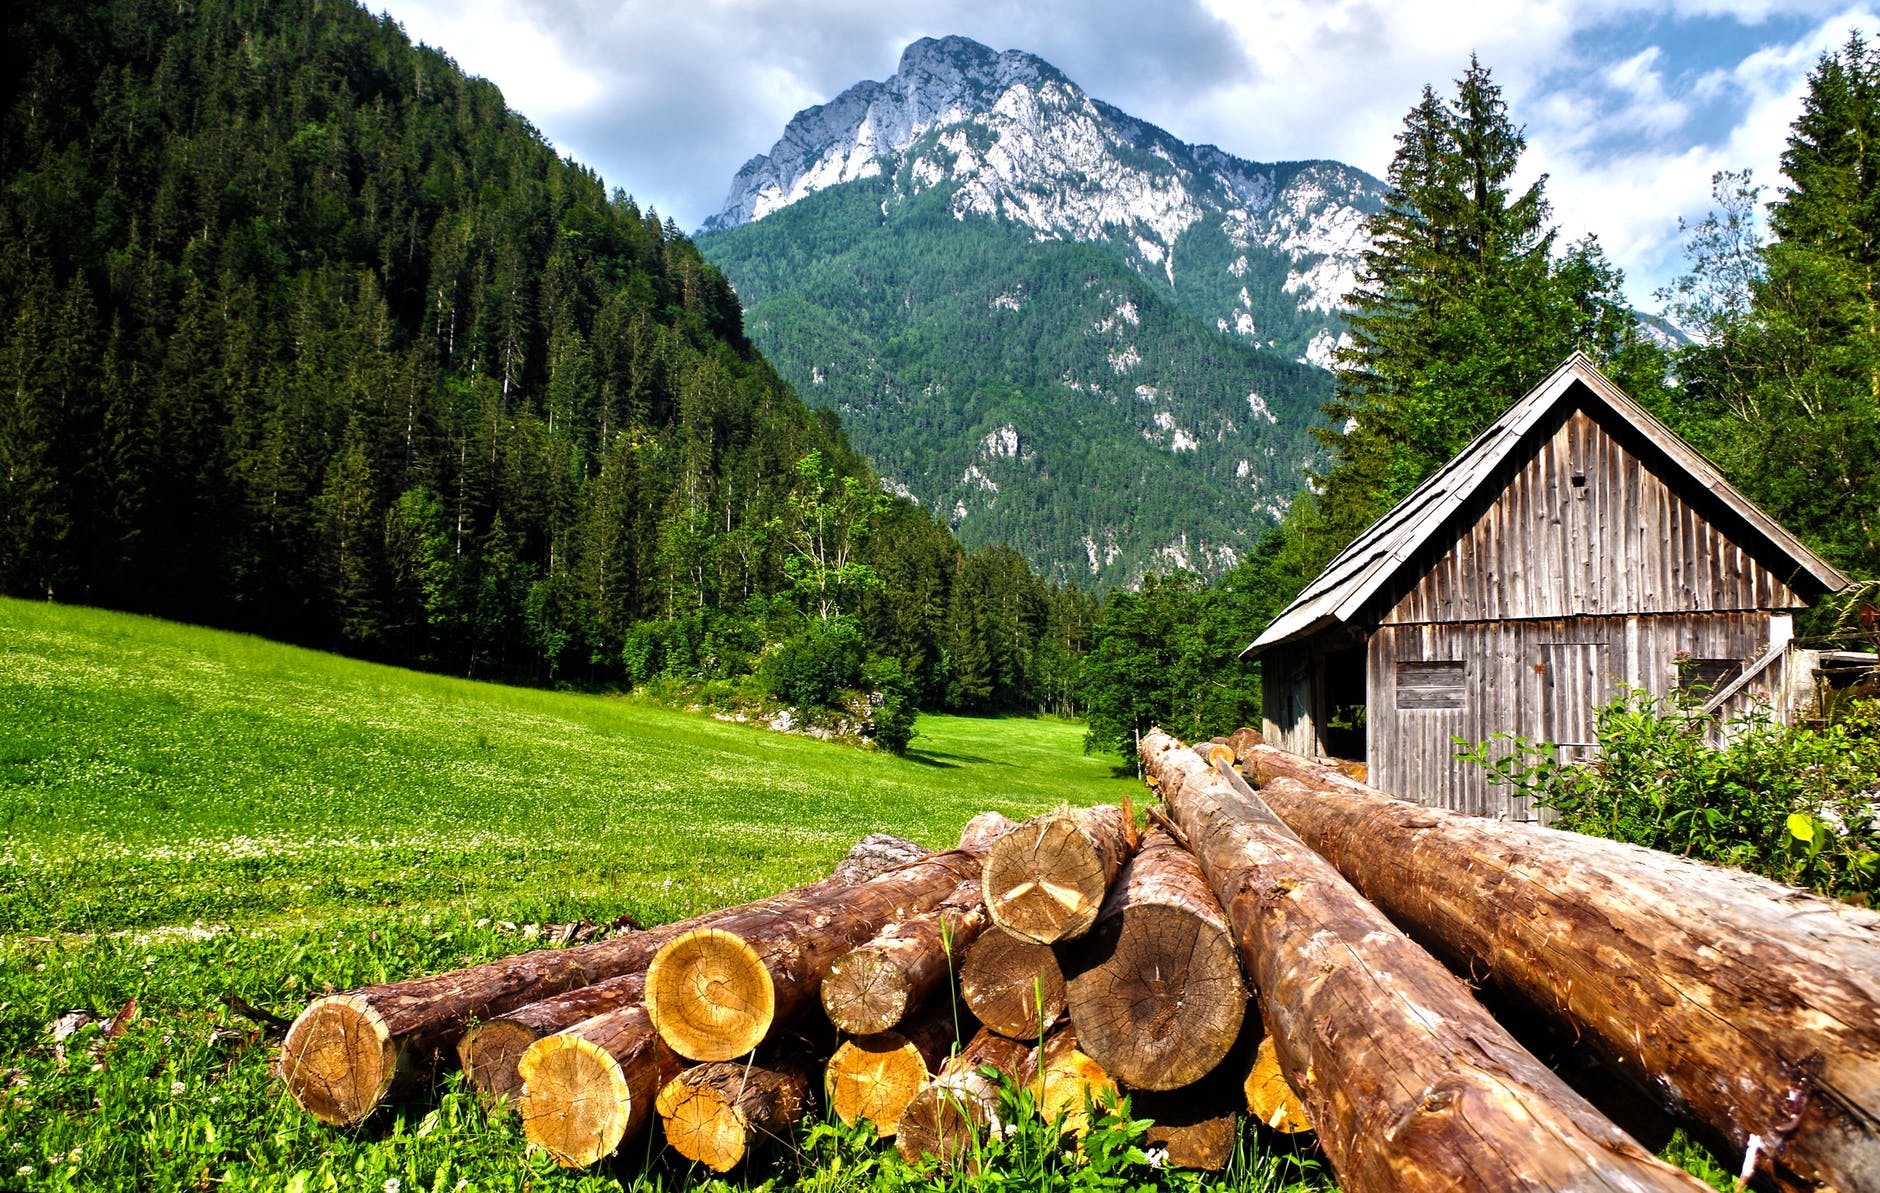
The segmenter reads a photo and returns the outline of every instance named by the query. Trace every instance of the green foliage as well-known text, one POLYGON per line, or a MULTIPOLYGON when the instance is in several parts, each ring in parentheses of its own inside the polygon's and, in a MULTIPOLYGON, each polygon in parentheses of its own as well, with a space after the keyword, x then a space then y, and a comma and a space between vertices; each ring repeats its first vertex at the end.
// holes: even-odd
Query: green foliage
MULTIPOLYGON (((910 503, 886 499, 832 417, 807 409, 749 344, 729 284, 673 226, 556 153, 491 87, 357 7, 54 2, 7 9, 0 92, 0 368, 0 592, 153 612, 460 674, 589 686, 745 682, 761 647, 788 634, 777 605, 852 614, 874 653, 897 658, 924 704, 946 699, 945 649, 1029 653, 1031 626, 999 645, 969 641, 1002 616, 951 590, 967 559, 945 525, 910 503)), ((957 708, 1018 708, 1047 703, 1018 670, 977 687, 957 708)), ((1030 574, 1020 586, 1041 603, 1058 599, 1030 574)))
POLYGON ((1486 68, 1472 60, 1452 99, 1442 100, 1429 86, 1406 118, 1389 175, 1391 189, 1383 210, 1369 221, 1374 246, 1367 250, 1357 289, 1349 296, 1352 343, 1339 352, 1336 397, 1325 407, 1330 429, 1319 433, 1334 459, 1321 476, 1312 511, 1297 523, 1305 573, 1314 574, 1345 544, 1444 463, 1577 348, 1594 356, 1635 396, 1654 403, 1664 383, 1663 355, 1639 339, 1620 292, 1621 276, 1590 237, 1556 256, 1549 208, 1539 180, 1517 195, 1511 187, 1525 144, 1486 68))
POLYGON ((1821 57, 1781 161, 1786 184, 1767 209, 1769 240, 1756 219, 1760 193, 1747 172, 1719 174, 1713 181, 1717 209, 1692 229, 1686 252, 1693 271, 1662 297, 1702 339, 1680 353, 1676 364, 1686 392, 1670 419, 1756 501, 1833 561, 1860 574, 1880 574, 1880 329, 1873 317, 1880 290, 1880 53, 1856 33, 1839 52, 1821 57))
POLYGON ((861 683, 867 658, 867 646, 853 623, 845 618, 811 622, 802 631, 766 655, 758 673, 772 693, 802 709, 833 707, 842 691, 855 688, 861 683))
POLYGON ((1762 711, 1725 726, 1690 705, 1635 689, 1600 710, 1596 720, 1597 758, 1586 764, 1562 763, 1551 746, 1504 733, 1474 745, 1458 739, 1459 758, 1486 766, 1494 783, 1512 788, 1559 813, 1556 826, 1750 870, 1825 894, 1870 903, 1880 891, 1880 700, 1857 701, 1843 716, 1821 727, 1784 725, 1762 711), (1709 744, 1719 729, 1727 733, 1723 747, 1709 744))
MULTIPOLYGON (((1304 344, 1265 349, 1204 324, 1157 276, 1145 276, 1095 244, 1038 241, 1030 229, 999 219, 953 219, 951 185, 913 193, 887 176, 830 187, 750 224, 700 237, 700 249, 736 281, 752 338, 809 401, 836 412, 874 466, 944 517, 968 546, 1010 544, 1051 580, 1109 585, 1134 583, 1164 547, 1180 546, 1199 569, 1216 575, 1232 561, 1226 552, 1270 526, 1314 447, 1307 430, 1330 386, 1323 370, 1296 362, 1304 344)), ((1303 318, 1277 258, 1233 283, 1261 296, 1256 319, 1276 333, 1303 318)), ((1209 248, 1177 249, 1197 277, 1225 272, 1238 251, 1216 233, 1209 248)))

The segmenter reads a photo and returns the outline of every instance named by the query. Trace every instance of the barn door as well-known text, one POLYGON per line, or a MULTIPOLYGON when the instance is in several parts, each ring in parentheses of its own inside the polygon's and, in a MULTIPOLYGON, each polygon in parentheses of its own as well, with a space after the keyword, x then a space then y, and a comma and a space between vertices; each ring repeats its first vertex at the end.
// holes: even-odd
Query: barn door
POLYGON ((1608 658, 1610 647, 1596 643, 1546 643, 1540 645, 1543 706, 1543 739, 1555 743, 1561 762, 1588 761, 1596 754, 1595 727, 1597 709, 1609 700, 1613 686, 1608 658))

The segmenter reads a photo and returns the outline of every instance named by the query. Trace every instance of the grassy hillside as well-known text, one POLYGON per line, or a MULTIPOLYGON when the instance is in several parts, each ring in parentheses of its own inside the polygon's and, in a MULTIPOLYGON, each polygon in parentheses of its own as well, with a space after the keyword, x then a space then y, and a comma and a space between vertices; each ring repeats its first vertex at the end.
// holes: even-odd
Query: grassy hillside
MULTIPOLYGON (((316 992, 455 967, 529 947, 533 925, 629 912, 649 924, 819 877, 866 831, 889 830, 940 845, 974 812, 991 806, 1017 815, 1059 803, 1118 799, 1133 784, 1080 752, 1081 726, 1045 721, 927 718, 907 759, 770 733, 621 699, 503 688, 374 666, 230 634, 88 609, 0 600, 0 1121, 0 1189, 607 1189, 688 1185, 694 1176, 642 1148, 590 1173, 564 1172, 526 1157, 514 1118, 486 1114, 449 1076, 437 1092, 349 1133, 322 1128, 286 1099, 270 1072, 272 1041, 219 1001, 226 994, 289 1017, 316 992), (137 1016, 113 1042, 94 1025, 56 1044, 51 1024, 76 1007, 110 1016, 135 999, 137 1016)), ((821 1179, 841 1146, 843 1179, 881 1154, 814 1133, 783 1179, 821 1179)))

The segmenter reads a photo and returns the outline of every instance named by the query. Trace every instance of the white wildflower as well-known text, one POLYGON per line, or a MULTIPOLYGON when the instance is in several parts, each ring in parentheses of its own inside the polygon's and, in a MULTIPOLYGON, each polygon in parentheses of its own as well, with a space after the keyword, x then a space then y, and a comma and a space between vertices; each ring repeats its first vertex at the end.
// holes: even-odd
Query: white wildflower
POLYGON ((36 1171, 32 1165, 28 1164, 22 1165, 17 1169, 16 1175, 23 1177, 29 1177, 36 1171))
POLYGON ((1158 1169, 1163 1168, 1168 1159, 1167 1149, 1158 1147, 1149 1149, 1145 1154, 1145 1160, 1151 1168, 1158 1169))
POLYGON ((170 1087, 171 1096, 175 1097, 183 1095, 186 1090, 186 1086, 184 1082, 180 1080, 173 1080, 170 1087))
POLYGON ((48 1157, 49 1164, 55 1167, 63 1163, 65 1156, 61 1153, 55 1153, 48 1157))
POLYGON ((72 1163, 76 1164, 82 1157, 82 1148, 75 1145, 68 1154, 68 1160, 72 1163))
POLYGON ((383 1193, 399 1193, 401 1186, 401 1181, 397 1177, 386 1178, 386 1180, 383 1185, 383 1193))

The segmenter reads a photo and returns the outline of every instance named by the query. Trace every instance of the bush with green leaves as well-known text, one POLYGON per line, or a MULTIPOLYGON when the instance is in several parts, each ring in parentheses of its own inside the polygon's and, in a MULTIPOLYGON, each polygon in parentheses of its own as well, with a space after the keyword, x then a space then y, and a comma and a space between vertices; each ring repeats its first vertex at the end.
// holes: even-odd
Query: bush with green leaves
POLYGON ((1634 688, 1597 712, 1598 757, 1587 763, 1563 762, 1551 744, 1502 733, 1474 746, 1458 737, 1459 758, 1487 767, 1495 784, 1510 787, 1558 813, 1555 826, 1745 869, 1836 897, 1871 904, 1880 888, 1880 699, 1852 700, 1834 720, 1819 726, 1784 724, 1763 708, 1724 724, 1680 698, 1661 698, 1634 688))
POLYGON ((841 692, 860 687, 868 657, 867 643, 850 619, 840 617, 811 621, 806 628, 768 653, 760 665, 759 674, 770 693, 800 709, 828 708, 837 705, 841 692))

